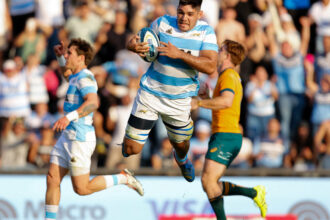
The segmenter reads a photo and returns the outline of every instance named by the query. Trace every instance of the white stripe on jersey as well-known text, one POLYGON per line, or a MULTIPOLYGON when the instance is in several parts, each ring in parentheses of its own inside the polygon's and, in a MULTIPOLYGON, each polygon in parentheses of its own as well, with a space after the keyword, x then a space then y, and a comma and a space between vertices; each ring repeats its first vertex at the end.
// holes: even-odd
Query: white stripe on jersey
POLYGON ((196 72, 194 70, 190 69, 191 70, 187 69, 177 68, 171 66, 163 65, 156 60, 153 65, 154 65, 153 67, 155 71, 162 73, 166 72, 166 75, 179 78, 191 78, 196 76, 196 72))
MULTIPOLYGON (((146 74, 142 78, 140 84, 141 88, 159 97, 165 97, 171 99, 185 98, 196 95, 199 87, 197 77, 198 71, 185 63, 181 60, 176 60, 166 57, 159 56, 149 68, 146 74)), ((216 37, 214 30, 204 21, 197 21, 196 26, 191 30, 183 33, 177 26, 177 22, 176 17, 165 15, 155 20, 151 25, 152 29, 157 33, 161 41, 166 42, 170 42, 180 49, 194 56, 198 57, 201 50, 212 50, 217 52, 218 49, 216 37)))
POLYGON ((183 86, 177 86, 161 84, 163 85, 160 88, 158 81, 153 80, 152 78, 146 78, 146 80, 141 83, 143 84, 147 84, 149 89, 157 91, 161 93, 164 93, 174 95, 179 95, 185 92, 190 92, 191 90, 195 91, 200 86, 197 84, 195 84, 183 86))

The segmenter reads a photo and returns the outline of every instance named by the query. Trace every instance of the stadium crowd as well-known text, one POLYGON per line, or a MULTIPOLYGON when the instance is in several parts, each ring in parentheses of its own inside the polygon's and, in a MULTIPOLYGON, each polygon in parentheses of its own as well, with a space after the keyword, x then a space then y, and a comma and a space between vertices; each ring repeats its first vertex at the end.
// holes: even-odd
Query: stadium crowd
MULTIPOLYGON (((94 114, 94 123, 97 139, 97 147, 92 159, 92 168, 103 167, 111 169, 150 167, 157 169, 170 169, 176 166, 164 125, 159 121, 154 128, 142 154, 122 160, 121 145, 134 98, 139 87, 139 80, 150 64, 125 48, 126 42, 131 35, 136 33, 156 18, 164 14, 176 15, 176 0, 0 0, 0 170, 32 170, 48 166, 50 152, 59 135, 52 130, 52 124, 63 115, 63 105, 68 84, 60 74, 53 47, 62 40, 66 46, 70 39, 78 37, 86 40, 94 45, 95 57, 90 67, 98 83, 99 109, 94 114)), ((231 166, 242 169, 253 167, 280 168, 290 168, 301 171, 321 168, 330 169, 330 0, 220 0, 203 0, 204 19, 215 29, 219 45, 225 39, 238 41, 246 47, 247 57, 240 67, 244 93, 241 116, 242 131, 244 136, 241 152, 231 166)), ((190 156, 196 168, 201 170, 210 135, 211 110, 200 109, 192 112, 192 116, 195 122, 194 136, 191 140, 190 156)), ((218 72, 212 75, 200 74, 201 88, 209 88, 211 93, 215 85, 218 72)))

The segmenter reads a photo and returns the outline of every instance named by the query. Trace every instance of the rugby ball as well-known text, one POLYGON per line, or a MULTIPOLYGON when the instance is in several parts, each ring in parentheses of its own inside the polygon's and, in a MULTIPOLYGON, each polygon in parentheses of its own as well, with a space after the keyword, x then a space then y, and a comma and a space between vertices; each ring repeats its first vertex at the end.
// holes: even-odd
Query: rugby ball
POLYGON ((148 27, 143 27, 138 33, 139 38, 140 36, 140 42, 147 42, 149 47, 149 51, 144 54, 147 56, 143 57, 142 58, 147 62, 151 62, 155 61, 158 55, 157 47, 159 47, 160 46, 159 39, 157 35, 152 29, 148 27))

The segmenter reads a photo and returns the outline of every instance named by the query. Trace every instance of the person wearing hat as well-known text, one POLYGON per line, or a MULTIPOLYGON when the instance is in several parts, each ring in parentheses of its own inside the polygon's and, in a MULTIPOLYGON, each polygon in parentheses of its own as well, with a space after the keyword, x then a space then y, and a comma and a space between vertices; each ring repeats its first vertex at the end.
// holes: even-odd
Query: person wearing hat
POLYGON ((12 116, 17 117, 27 117, 31 112, 28 94, 28 87, 26 75, 17 71, 16 63, 12 60, 5 60, 3 67, 3 73, 0 72, 0 117, 8 118, 12 116))
POLYGON ((276 31, 273 26, 269 26, 267 30, 267 34, 269 41, 269 48, 273 66, 273 70, 277 80, 276 85, 278 89, 279 96, 278 101, 281 120, 282 136, 288 140, 295 136, 298 126, 303 114, 305 106, 305 79, 304 60, 303 58, 307 53, 310 35, 310 27, 308 22, 306 19, 302 19, 304 25, 302 27, 301 42, 299 50, 295 50, 289 40, 287 39, 278 44, 275 38, 276 31))

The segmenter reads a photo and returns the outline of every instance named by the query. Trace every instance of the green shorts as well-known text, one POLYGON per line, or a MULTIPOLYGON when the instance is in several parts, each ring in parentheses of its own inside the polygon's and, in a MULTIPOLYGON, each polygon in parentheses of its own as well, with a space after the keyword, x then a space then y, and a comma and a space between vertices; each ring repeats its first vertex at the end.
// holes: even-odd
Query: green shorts
POLYGON ((214 133, 210 138, 209 144, 208 151, 206 155, 206 158, 220 163, 225 165, 228 167, 234 159, 238 154, 241 148, 242 142, 242 135, 239 133, 214 133))

